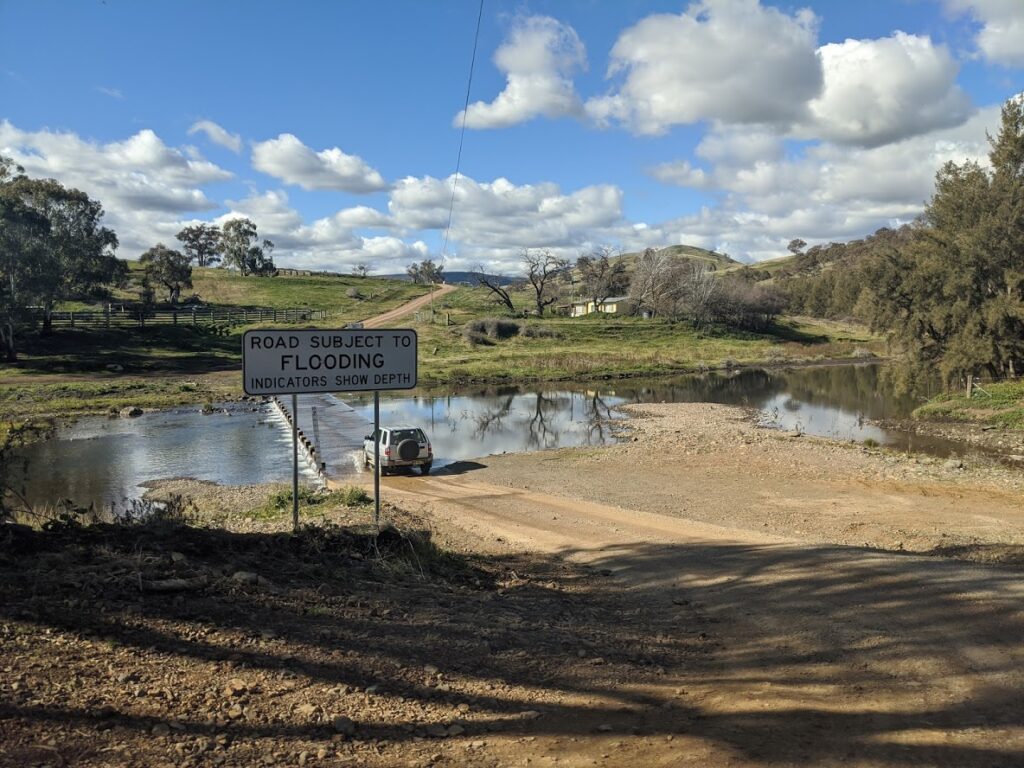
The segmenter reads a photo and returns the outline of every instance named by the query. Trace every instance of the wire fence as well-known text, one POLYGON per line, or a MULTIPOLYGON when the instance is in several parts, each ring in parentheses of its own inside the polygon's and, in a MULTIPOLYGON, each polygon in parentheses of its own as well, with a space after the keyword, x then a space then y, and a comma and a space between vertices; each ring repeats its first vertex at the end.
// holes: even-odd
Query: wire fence
MULTIPOLYGON (((287 323, 299 323, 327 319, 328 314, 326 310, 304 308, 284 309, 209 307, 186 307, 167 309, 144 309, 139 306, 107 306, 103 310, 67 311, 58 311, 51 313, 50 320, 52 326, 65 328, 86 327, 142 327, 149 324, 176 325, 207 325, 220 323, 235 325, 264 322, 287 323)), ((43 312, 33 313, 33 320, 41 324, 44 319, 43 312)))

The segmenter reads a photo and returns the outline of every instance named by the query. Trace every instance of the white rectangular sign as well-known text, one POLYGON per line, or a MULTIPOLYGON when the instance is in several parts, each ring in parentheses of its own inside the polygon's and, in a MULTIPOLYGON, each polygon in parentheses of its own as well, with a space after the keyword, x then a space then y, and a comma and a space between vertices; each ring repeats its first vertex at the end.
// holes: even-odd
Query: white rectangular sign
POLYGON ((243 336, 243 389, 247 394, 256 395, 409 389, 417 385, 417 333, 410 329, 375 329, 303 330, 260 329, 247 331, 243 336))

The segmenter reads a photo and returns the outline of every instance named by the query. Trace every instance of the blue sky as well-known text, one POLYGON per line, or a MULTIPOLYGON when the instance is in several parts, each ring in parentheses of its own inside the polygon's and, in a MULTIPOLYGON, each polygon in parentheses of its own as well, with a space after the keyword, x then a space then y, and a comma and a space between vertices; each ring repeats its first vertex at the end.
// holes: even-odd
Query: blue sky
MULTIPOLYGON (((844 240, 911 219, 921 210, 940 162, 985 158, 985 129, 996 130, 999 104, 1024 89, 1024 0, 821 0, 804 4, 750 0, 679 2, 548 0, 515 3, 485 0, 447 266, 514 270, 522 248, 547 248, 570 257, 604 244, 629 250, 684 242, 720 250, 747 261, 782 255, 789 239, 844 240)), ((417 258, 439 258, 478 8, 477 0, 320 3, 0 0, 0 152, 21 161, 31 175, 55 177, 102 200, 122 243, 120 255, 131 258, 158 241, 174 245, 174 234, 187 222, 249 215, 276 244, 278 264, 346 271, 359 262, 389 273, 417 258)))

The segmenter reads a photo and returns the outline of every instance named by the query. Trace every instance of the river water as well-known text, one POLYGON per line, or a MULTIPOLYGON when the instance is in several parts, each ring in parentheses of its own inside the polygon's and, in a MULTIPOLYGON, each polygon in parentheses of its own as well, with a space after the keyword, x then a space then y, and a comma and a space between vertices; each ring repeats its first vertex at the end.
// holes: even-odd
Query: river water
MULTIPOLYGON (((896 395, 885 385, 879 365, 865 364, 778 370, 748 370, 669 378, 516 386, 468 387, 449 392, 435 390, 381 397, 382 424, 418 424, 428 433, 435 449, 435 466, 493 454, 610 443, 615 440, 616 407, 628 403, 661 402, 712 402, 757 408, 766 426, 845 440, 874 440, 881 444, 944 456, 970 453, 969 446, 884 429, 872 422, 905 418, 918 403, 896 395)), ((201 414, 197 407, 150 413, 133 419, 85 418, 17 454, 8 472, 16 489, 34 504, 54 504, 63 499, 108 506, 141 496, 148 481, 173 477, 188 477, 227 484, 289 481, 291 470, 290 431, 281 416, 268 405, 232 404, 213 414, 201 414)), ((372 396, 340 396, 371 424, 372 396)), ((355 477, 361 463, 354 454, 348 471, 355 477)), ((308 482, 315 477, 308 464, 301 467, 308 482)), ((352 445, 357 446, 362 435, 354 435, 352 445)))

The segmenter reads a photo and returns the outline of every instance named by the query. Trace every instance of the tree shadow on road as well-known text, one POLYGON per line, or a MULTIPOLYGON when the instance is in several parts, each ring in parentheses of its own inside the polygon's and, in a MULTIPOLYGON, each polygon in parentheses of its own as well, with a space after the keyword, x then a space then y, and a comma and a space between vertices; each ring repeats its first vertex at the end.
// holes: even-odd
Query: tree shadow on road
POLYGON ((0 734, 12 750, 44 742, 55 734, 88 762, 112 734, 151 760, 173 749, 196 758, 197 740, 226 736, 222 749, 242 760, 284 745, 296 750, 338 745, 332 718, 341 712, 358 721, 351 750, 385 739, 392 752, 368 753, 378 763, 455 746, 435 739, 457 724, 465 738, 567 738, 616 741, 648 750, 654 737, 707 748, 710 762, 762 765, 805 764, 1008 766, 1024 763, 1024 702, 1019 695, 1021 589, 1014 575, 936 558, 902 557, 854 548, 702 542, 689 545, 628 544, 604 551, 572 550, 549 556, 458 557, 393 536, 378 559, 370 539, 346 533, 246 534, 191 527, 97 526, 46 533, 21 531, 0 548, 0 618, 9 667, 1 673, 0 734), (197 579, 186 592, 156 592, 154 586, 175 579, 197 579), (224 695, 226 682, 239 677, 249 688, 224 695), (149 731, 169 721, 173 729, 154 740, 149 731))

